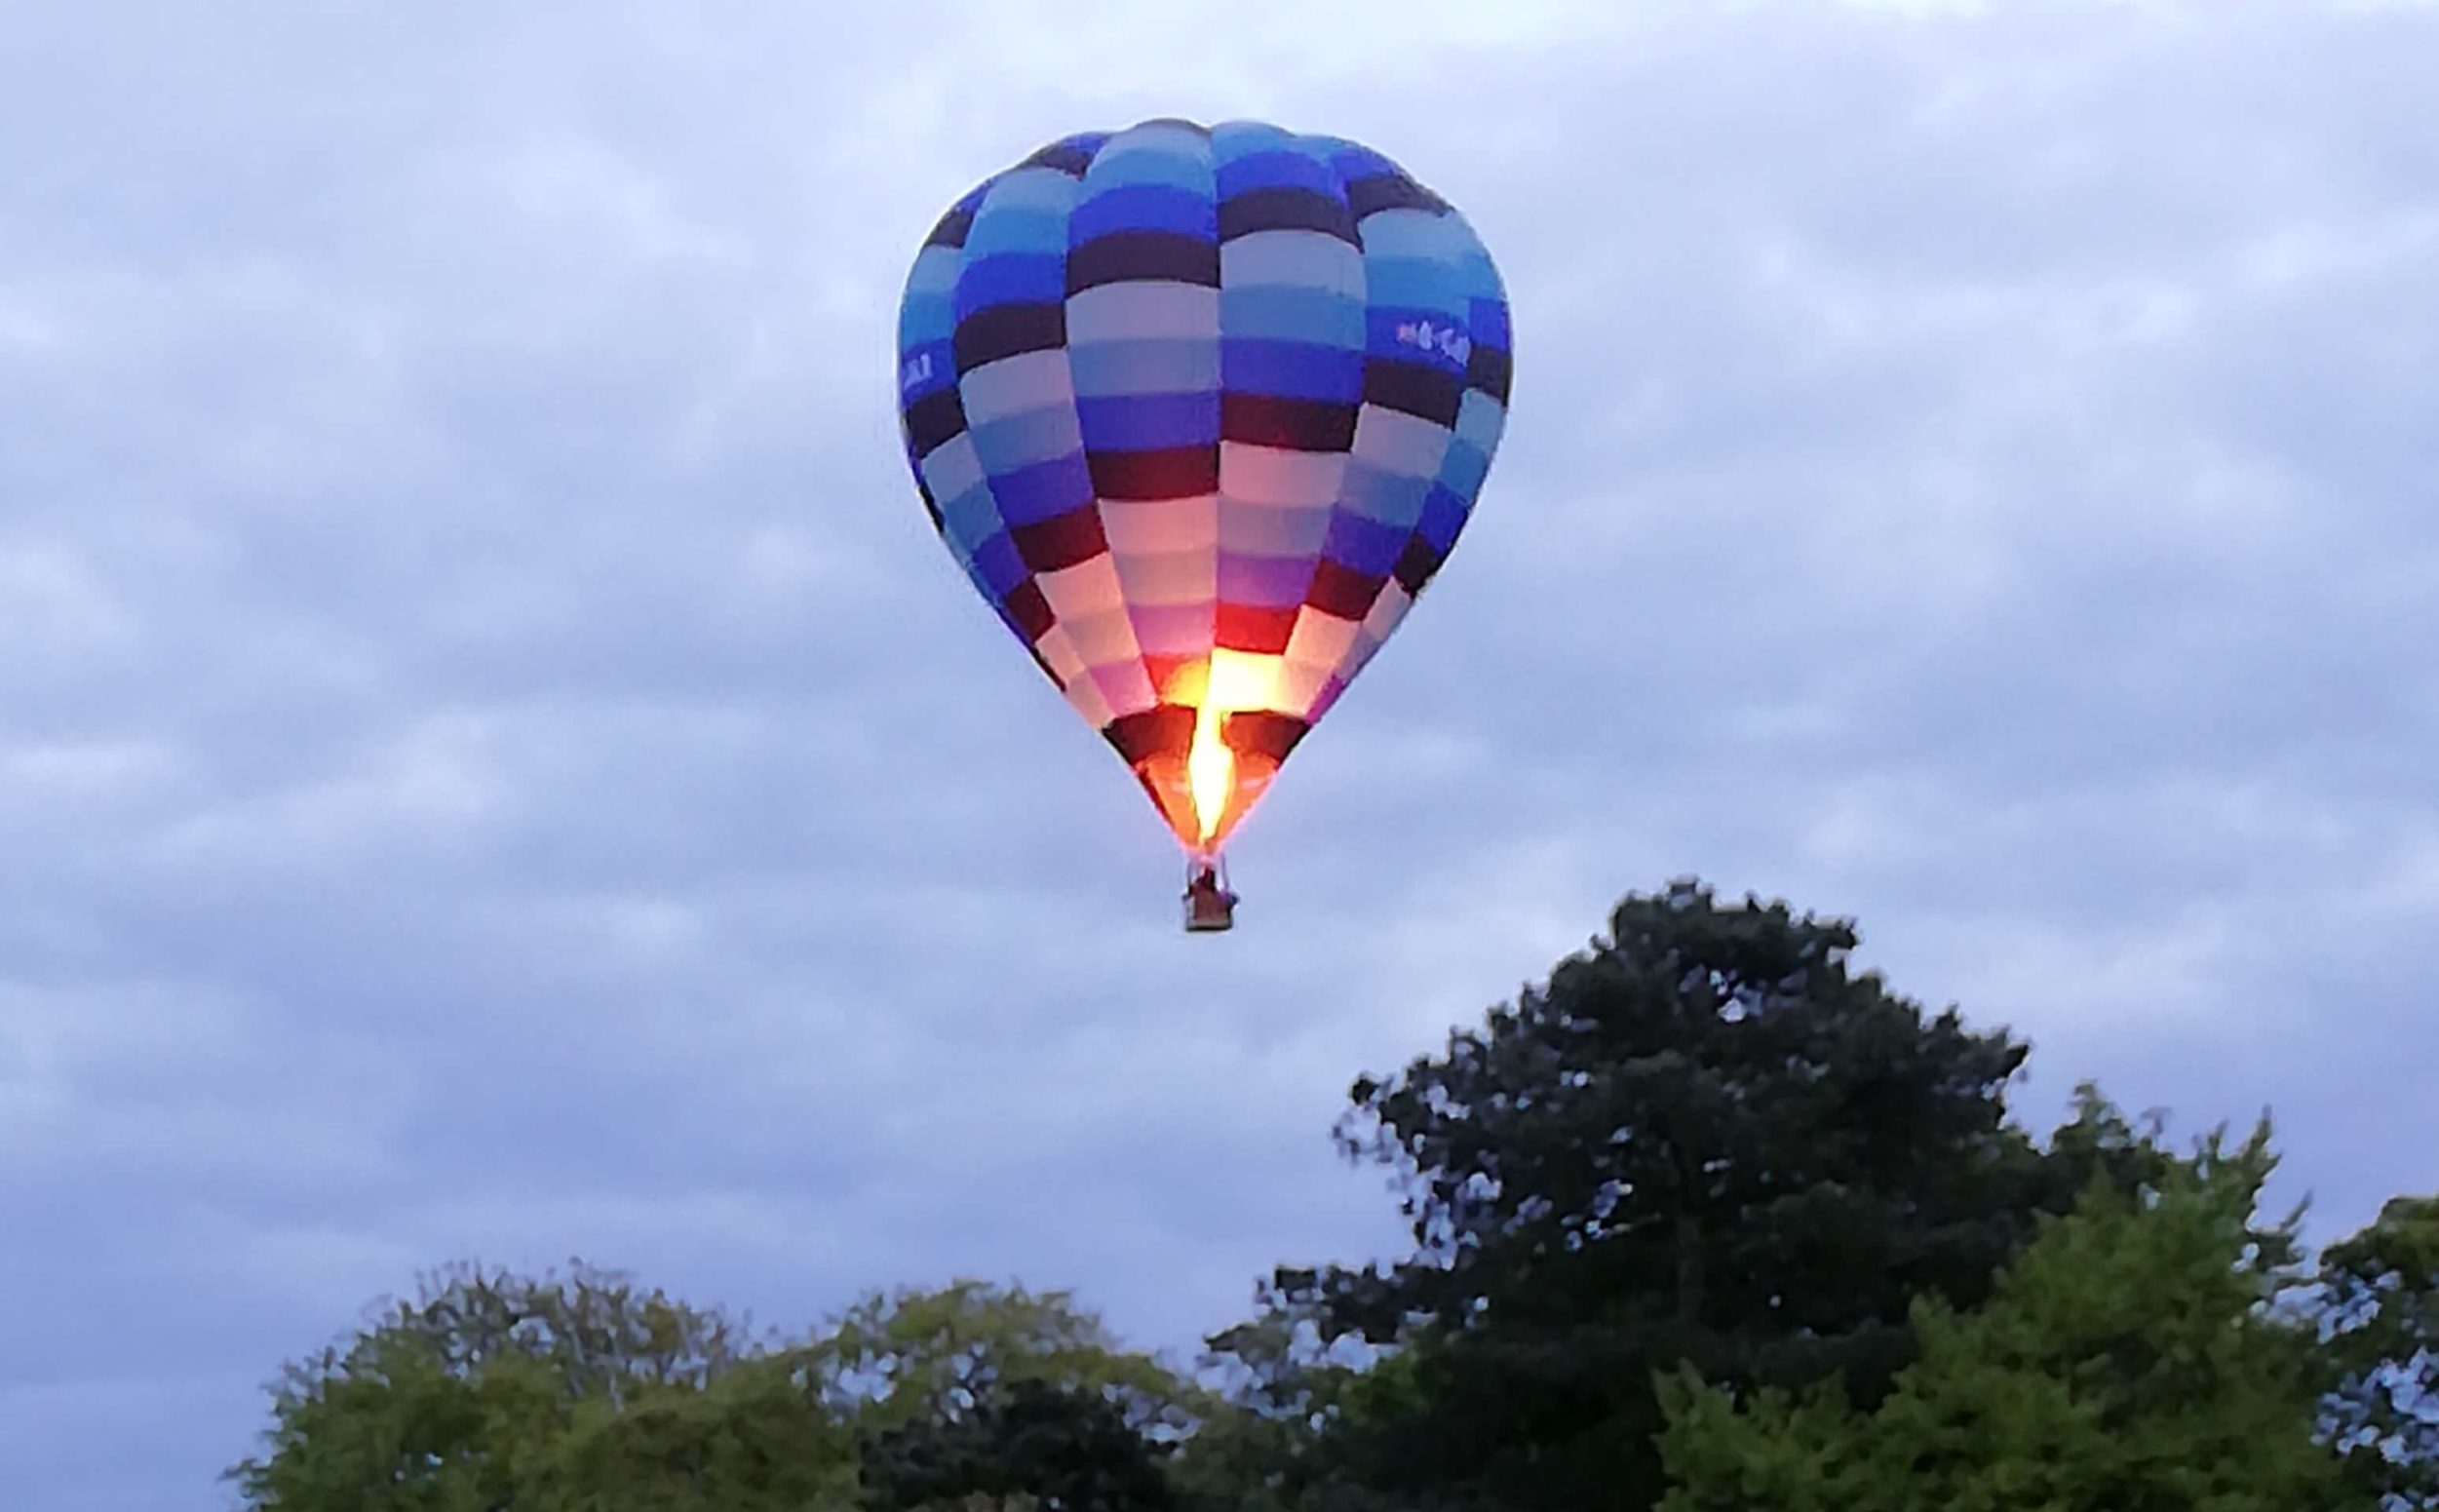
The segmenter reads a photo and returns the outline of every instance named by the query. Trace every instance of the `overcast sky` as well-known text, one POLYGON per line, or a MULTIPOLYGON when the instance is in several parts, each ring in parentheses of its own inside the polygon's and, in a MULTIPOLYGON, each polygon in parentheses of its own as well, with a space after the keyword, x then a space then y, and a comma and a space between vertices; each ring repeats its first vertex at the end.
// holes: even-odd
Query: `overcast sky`
POLYGON ((2271 1108, 2323 1239, 2439 1181, 2439 139, 2429 118, 2439 10, 2391 4, 1629 7, 1606 1, 910 4, 858 18, 778 3, 86 4, 16 5, 0 30, 0 1486, 13 1512, 165 1512, 222 1504, 215 1472, 252 1447, 273 1372, 452 1259, 544 1267, 574 1255, 794 1327, 877 1287, 976 1275, 1079 1289, 1133 1342, 1180 1349, 1241 1315, 1267 1266, 1389 1254, 1400 1234, 1379 1173, 1340 1163, 1327 1136, 1356 1073, 1397 1066, 1582 945, 1620 895, 1687 873, 1861 921, 1866 965, 2035 1044, 2021 1113, 2046 1131, 2079 1077, 2189 1132, 2271 1108), (1471 528, 1420 607, 1297 757, 1232 847, 1241 927, 1217 940, 1179 933, 1175 846, 1138 789, 977 600, 924 521, 896 443, 891 337, 907 259, 948 200, 1053 136, 1162 115, 1260 117, 1372 142, 1464 209, 1500 262, 1516 308, 1515 415, 1471 528))

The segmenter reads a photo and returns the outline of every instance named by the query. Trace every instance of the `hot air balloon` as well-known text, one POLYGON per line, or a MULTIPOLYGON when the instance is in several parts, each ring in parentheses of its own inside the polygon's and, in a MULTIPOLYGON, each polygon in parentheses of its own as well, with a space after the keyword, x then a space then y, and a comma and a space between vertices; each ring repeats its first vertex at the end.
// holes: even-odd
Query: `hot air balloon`
POLYGON ((1491 258, 1461 214, 1386 157, 1357 142, 1241 120, 1212 126, 1163 119, 1060 138, 971 189, 943 214, 914 258, 900 312, 899 381, 903 439, 926 513, 970 581, 1073 707, 1130 767, 1187 854, 1186 928, 1228 929, 1234 907, 1220 851, 1291 755, 1395 630, 1457 541, 1484 482, 1506 417, 1511 347, 1505 291, 1491 258))

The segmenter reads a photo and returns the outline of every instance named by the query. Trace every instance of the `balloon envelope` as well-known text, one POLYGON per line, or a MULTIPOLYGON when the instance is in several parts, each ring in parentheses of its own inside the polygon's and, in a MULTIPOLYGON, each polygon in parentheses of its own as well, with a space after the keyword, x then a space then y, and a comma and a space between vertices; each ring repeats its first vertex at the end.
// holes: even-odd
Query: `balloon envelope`
POLYGON ((915 257, 900 310, 899 369, 902 433, 927 513, 970 580, 1084 719, 1119 753, 1188 849, 1215 849, 1397 626, 1453 547, 1480 491, 1504 424, 1511 368, 1508 306, 1494 263, 1461 214, 1385 157, 1358 143, 1258 124, 1162 121, 1062 138, 975 187, 945 213, 915 257))

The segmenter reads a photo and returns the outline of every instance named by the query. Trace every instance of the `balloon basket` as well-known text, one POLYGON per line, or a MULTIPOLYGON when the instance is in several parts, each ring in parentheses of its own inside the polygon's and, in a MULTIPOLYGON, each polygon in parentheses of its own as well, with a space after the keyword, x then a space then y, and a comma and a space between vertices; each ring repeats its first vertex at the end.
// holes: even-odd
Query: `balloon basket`
POLYGON ((1224 862, 1216 853, 1206 856, 1195 856, 1188 859, 1186 887, 1182 899, 1183 925, 1186 933, 1213 933, 1232 930, 1234 908, 1239 896, 1228 885, 1224 862))

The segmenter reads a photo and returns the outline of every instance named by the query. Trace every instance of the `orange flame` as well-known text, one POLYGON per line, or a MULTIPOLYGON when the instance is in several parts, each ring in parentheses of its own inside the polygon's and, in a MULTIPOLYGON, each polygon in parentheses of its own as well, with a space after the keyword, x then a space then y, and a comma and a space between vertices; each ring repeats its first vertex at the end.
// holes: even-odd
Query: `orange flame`
POLYGON ((1196 727, 1187 761, 1188 784, 1200 832, 1200 840, 1207 845, 1218 830, 1236 786, 1236 756, 1220 735, 1225 713, 1206 698, 1198 710, 1196 727))

